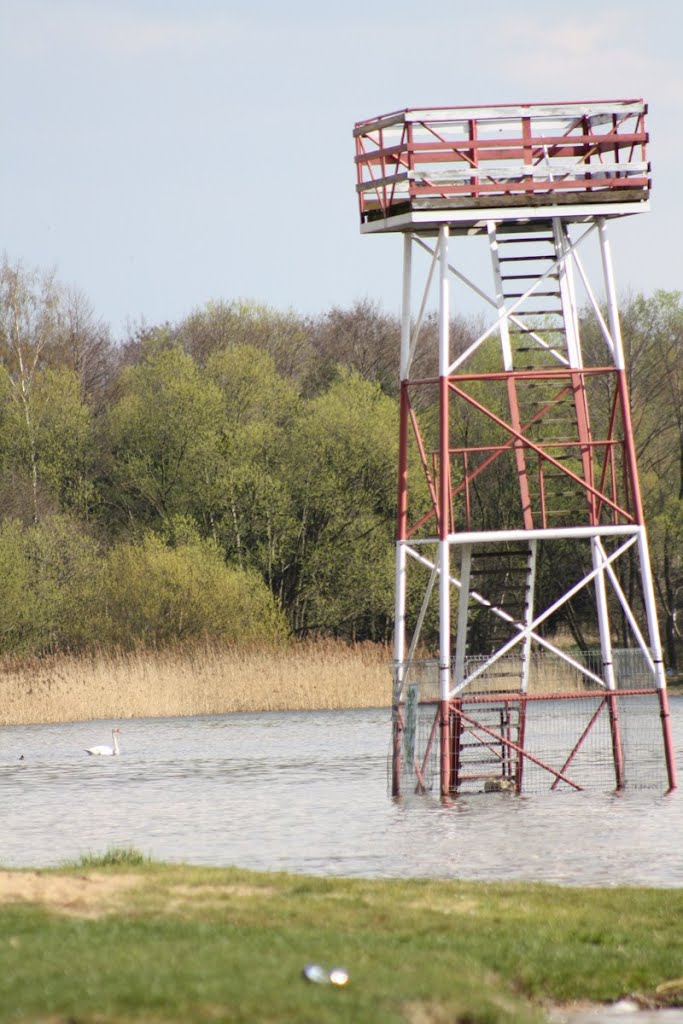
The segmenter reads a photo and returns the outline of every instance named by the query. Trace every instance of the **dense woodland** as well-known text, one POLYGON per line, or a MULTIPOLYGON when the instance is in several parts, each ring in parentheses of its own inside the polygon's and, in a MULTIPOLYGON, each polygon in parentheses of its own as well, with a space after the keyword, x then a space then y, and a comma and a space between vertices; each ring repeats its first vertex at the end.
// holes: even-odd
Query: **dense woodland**
MULTIPOLYGON (((0 273, 0 655, 156 647, 201 638, 238 642, 318 634, 386 642, 392 631, 398 409, 397 405, 399 322, 366 301, 311 318, 239 301, 210 303, 178 323, 138 327, 116 342, 83 296, 47 275, 3 260, 0 273)), ((630 369, 632 409, 668 663, 675 668, 683 585, 683 295, 659 292, 622 299, 622 326, 630 369)), ((573 603, 563 614, 578 643, 592 610, 573 603)), ((465 347, 480 325, 463 320, 452 324, 456 343, 465 347)), ((583 331, 588 346, 599 331, 588 316, 583 331)), ((434 323, 426 323, 427 340, 436 344, 434 323)), ((500 508, 504 494, 487 496, 500 508)))

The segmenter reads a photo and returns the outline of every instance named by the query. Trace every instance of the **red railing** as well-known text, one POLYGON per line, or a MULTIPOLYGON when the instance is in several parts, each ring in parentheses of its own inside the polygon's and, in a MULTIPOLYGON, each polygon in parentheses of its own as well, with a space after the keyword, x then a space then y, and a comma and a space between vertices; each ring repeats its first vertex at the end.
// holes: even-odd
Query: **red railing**
POLYGON ((541 193, 554 203, 619 198, 643 200, 650 189, 650 166, 647 160, 646 106, 642 100, 617 100, 596 102, 463 108, 408 109, 355 124, 357 183, 361 220, 384 217, 409 209, 434 209, 473 205, 516 205, 541 193))

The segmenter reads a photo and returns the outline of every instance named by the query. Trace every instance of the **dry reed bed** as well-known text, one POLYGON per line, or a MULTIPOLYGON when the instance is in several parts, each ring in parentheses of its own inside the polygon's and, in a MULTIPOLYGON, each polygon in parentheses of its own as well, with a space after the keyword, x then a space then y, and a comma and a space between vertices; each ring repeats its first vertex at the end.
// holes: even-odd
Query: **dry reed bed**
POLYGON ((190 650, 148 652, 84 657, 66 656, 0 663, 0 724, 6 725, 104 719, 175 716, 268 710, 323 709, 389 706, 391 699, 390 652, 380 645, 361 644, 350 647, 339 642, 325 641, 241 650, 206 646, 190 650))

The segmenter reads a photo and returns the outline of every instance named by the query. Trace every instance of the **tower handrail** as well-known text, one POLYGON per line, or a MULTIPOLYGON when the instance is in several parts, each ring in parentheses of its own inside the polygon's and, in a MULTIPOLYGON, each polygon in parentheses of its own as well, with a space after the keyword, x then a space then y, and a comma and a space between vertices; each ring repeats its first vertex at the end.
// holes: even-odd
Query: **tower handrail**
POLYGON ((646 104, 641 100, 616 100, 599 102, 407 109, 357 123, 354 130, 356 144, 357 192, 362 223, 376 216, 386 217, 403 210, 457 207, 473 202, 517 205, 540 195, 553 202, 567 204, 574 202, 647 199, 651 185, 650 166, 647 157, 646 104))

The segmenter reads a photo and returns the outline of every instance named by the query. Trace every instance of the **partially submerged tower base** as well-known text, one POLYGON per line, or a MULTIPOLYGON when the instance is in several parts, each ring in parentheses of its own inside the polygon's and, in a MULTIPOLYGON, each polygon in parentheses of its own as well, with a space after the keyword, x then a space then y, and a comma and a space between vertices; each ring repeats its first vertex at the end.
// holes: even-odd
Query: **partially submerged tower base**
POLYGON ((431 790, 445 797, 470 790, 580 789, 590 785, 676 785, 665 676, 641 498, 608 231, 609 220, 647 210, 650 184, 644 104, 639 99, 587 103, 403 110, 355 125, 357 182, 362 233, 400 232, 404 241, 395 646, 391 787, 393 794, 431 790), (491 316, 471 343, 457 345, 451 335, 453 284, 473 291, 491 316), (471 253, 476 239, 488 250, 489 285, 477 284, 455 255, 456 244, 471 253), (577 620, 592 620, 596 651, 568 643, 560 626, 577 620), (437 619, 439 659, 421 657, 423 631, 430 616, 437 619), (414 252, 425 257, 422 291, 416 304, 414 252), (436 292, 438 344, 424 328, 436 292), (594 329, 586 338, 579 303, 591 310, 594 329))

